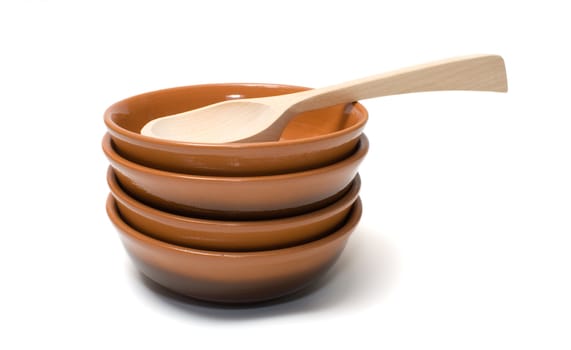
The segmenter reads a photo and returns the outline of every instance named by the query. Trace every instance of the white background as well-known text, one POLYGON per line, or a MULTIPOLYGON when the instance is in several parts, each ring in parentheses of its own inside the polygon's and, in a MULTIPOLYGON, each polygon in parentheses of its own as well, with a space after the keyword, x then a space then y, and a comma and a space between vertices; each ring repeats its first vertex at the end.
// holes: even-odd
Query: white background
POLYGON ((0 76, 2 215, 0 266, 0 349, 173 348, 273 348, 498 349, 571 349, 571 138, 569 18, 564 1, 322 1, 241 1, 150 2, 4 1, 0 3, 0 76), (371 140, 371 149, 361 169, 364 216, 341 259, 324 281, 300 298, 252 308, 222 308, 187 302, 149 287, 134 270, 104 212, 106 160, 99 147, 105 129, 101 115, 109 104, 131 95, 167 87, 216 82, 268 82, 319 87, 422 62, 472 53, 500 53, 506 60, 510 90, 508 94, 466 92, 421 94, 381 98, 364 102, 371 115, 365 131, 371 140))

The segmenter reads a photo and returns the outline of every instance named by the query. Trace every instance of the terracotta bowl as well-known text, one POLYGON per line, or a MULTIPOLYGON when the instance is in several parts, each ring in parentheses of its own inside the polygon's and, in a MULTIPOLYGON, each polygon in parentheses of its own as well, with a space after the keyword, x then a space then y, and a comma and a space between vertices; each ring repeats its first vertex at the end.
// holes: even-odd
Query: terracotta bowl
POLYGON ((275 249, 288 247, 308 242, 324 236, 339 228, 344 222, 353 204, 358 197, 360 186, 360 179, 357 175, 348 192, 336 202, 322 209, 305 214, 281 219, 248 221, 228 221, 208 220, 176 215, 155 209, 135 200, 122 190, 115 177, 111 168, 108 169, 107 180, 121 217, 128 225, 140 232, 166 242, 183 246, 201 249, 232 251, 251 251, 275 249))
POLYGON ((141 135, 140 130, 148 121, 163 116, 197 108, 228 99, 270 96, 306 90, 308 88, 281 85, 259 84, 214 84, 180 87, 156 91, 128 98, 109 107, 104 114, 104 120, 118 153, 130 160, 149 167, 175 172, 192 174, 234 176, 267 175, 294 172, 326 166, 345 158, 354 151, 368 117, 366 109, 358 103, 331 107, 301 114, 290 123, 279 141, 258 143, 205 144, 170 141, 141 135))
POLYGON ((102 143, 103 150, 110 162, 119 183, 125 192, 140 202, 161 210, 187 216, 225 220, 259 220, 298 215, 326 207, 342 197, 348 190, 369 147, 367 137, 362 133, 356 150, 348 157, 331 165, 306 171, 285 174, 266 176, 236 177, 204 176, 168 172, 143 166, 121 157, 113 148, 110 136, 106 134, 102 143))
POLYGON ((116 227, 126 250, 139 270, 150 279, 171 290, 186 296, 209 301, 229 303, 244 303, 257 302, 277 298, 300 290, 325 273, 340 255, 350 235, 360 220, 362 211, 361 202, 357 199, 344 225, 334 232, 318 240, 288 248, 255 252, 223 252, 193 249, 167 243, 142 234, 125 223, 119 214, 114 198, 110 195, 107 202, 107 212, 112 222, 116 227))

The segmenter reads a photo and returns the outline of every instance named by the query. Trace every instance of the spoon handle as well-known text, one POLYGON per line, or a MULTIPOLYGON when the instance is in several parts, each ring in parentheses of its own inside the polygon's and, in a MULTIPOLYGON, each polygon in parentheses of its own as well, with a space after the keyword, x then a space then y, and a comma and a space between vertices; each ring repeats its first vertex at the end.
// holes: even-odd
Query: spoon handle
POLYGON ((408 93, 433 91, 452 90, 490 91, 503 92, 507 91, 507 81, 504 62, 499 55, 471 55, 428 63, 351 81, 323 88, 315 89, 288 95, 292 98, 287 100, 292 106, 287 110, 297 113, 330 106, 334 104, 347 103, 376 97, 408 93))

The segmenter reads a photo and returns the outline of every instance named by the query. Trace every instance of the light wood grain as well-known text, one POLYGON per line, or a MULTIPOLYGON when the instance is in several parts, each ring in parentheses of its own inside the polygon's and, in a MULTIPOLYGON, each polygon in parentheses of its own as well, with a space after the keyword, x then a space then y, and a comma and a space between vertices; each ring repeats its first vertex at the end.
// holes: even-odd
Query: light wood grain
POLYGON ((270 97, 227 101, 198 109, 156 119, 145 125, 141 131, 143 135, 181 141, 211 143, 246 142, 257 142, 277 140, 288 122, 298 113, 344 103, 384 96, 420 92, 454 90, 507 92, 507 78, 503 59, 496 55, 473 55, 444 60, 415 66, 318 89, 309 90, 297 93, 270 97))

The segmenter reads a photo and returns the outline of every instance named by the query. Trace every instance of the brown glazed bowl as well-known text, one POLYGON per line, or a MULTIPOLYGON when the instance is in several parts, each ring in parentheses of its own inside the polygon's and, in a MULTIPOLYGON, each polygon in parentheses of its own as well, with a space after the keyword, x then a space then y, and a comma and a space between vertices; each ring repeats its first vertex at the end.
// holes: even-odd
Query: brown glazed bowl
POLYGON ((210 144, 171 141, 140 135, 140 129, 151 120, 164 116, 198 108, 228 99, 260 97, 298 92, 308 88, 281 85, 261 84, 211 84, 181 87, 155 91, 128 98, 112 105, 104 112, 104 120, 117 152, 125 158, 148 167, 174 172, 201 175, 240 176, 267 175, 294 172, 326 166, 345 158, 354 151, 361 133, 368 118, 367 110, 359 103, 336 106, 300 114, 290 122, 278 142, 210 144))
POLYGON ((336 163, 320 168, 299 172, 285 174, 265 176, 237 177, 205 176, 176 173, 159 170, 143 166, 121 157, 114 149, 109 134, 105 134, 102 144, 103 150, 110 162, 119 183, 126 192, 135 199, 154 208, 181 215, 222 220, 250 220, 273 219, 281 217, 298 215, 322 208, 333 203, 345 194, 356 175, 360 164, 368 151, 369 144, 365 134, 361 135, 357 148, 350 156, 336 163))
POLYGON ((241 221, 228 221, 208 220, 176 215, 155 209, 135 200, 122 190, 116 180, 111 168, 108 169, 107 180, 119 212, 125 223, 142 233, 163 241, 182 246, 200 249, 230 251, 252 251, 276 249, 288 247, 308 242, 324 236, 339 228, 344 222, 353 204, 358 197, 360 186, 360 179, 358 173, 348 192, 336 202, 322 209, 301 215, 271 220, 241 221))
POLYGON ((334 232, 318 240, 288 248, 255 252, 225 252, 202 250, 187 248, 160 241, 139 232, 125 223, 119 215, 113 196, 109 195, 107 203, 107 212, 110 219, 117 229, 126 250, 139 271, 155 282, 177 293, 198 299, 216 302, 233 303, 246 303, 257 302, 276 298, 290 294, 300 290, 324 274, 340 255, 350 235, 359 222, 362 211, 361 201, 357 199, 344 225, 334 232))

